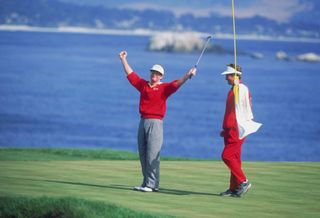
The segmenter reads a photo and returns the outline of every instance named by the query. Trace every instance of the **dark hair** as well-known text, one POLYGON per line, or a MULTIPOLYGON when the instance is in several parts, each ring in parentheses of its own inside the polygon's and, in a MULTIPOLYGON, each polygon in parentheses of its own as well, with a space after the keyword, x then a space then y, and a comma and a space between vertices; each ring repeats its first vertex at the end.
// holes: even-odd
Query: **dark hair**
MULTIPOLYGON (((242 68, 238 65, 236 67, 236 71, 242 72, 242 68)), ((231 63, 232 64, 228 64, 227 66, 232 67, 234 69, 235 69, 235 65, 231 63)), ((241 79, 241 75, 238 74, 239 79, 241 79)))

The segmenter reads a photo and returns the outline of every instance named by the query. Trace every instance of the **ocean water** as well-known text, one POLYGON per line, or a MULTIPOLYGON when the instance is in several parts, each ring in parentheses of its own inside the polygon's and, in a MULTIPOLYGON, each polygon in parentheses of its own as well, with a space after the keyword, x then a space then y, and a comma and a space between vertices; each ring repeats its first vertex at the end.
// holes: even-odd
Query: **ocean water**
MULTIPOLYGON (((0 31, 0 147, 56 147, 109 148, 122 150, 137 151, 136 138, 139 119, 138 107, 139 93, 128 83, 117 54, 122 50, 128 50, 128 62, 136 72, 147 80, 149 76, 149 69, 155 62, 165 66, 166 73, 164 81, 171 81, 179 78, 196 63, 199 53, 188 54, 153 52, 145 50, 149 40, 148 36, 97 35, 68 33, 10 32, 0 31)), ((274 54, 282 49, 290 56, 311 52, 320 53, 320 43, 238 40, 238 53, 260 52, 265 56, 262 60, 253 59, 247 55, 239 55, 238 60, 244 71, 243 81, 250 89, 253 102, 253 112, 256 121, 263 123, 262 128, 256 133, 249 136, 243 146, 242 155, 244 160, 281 161, 320 161, 320 89, 317 83, 320 79, 320 63, 277 61, 274 54)), ((219 134, 224 113, 226 95, 230 88, 220 73, 226 68, 226 64, 233 62, 233 56, 206 53, 199 64, 198 75, 189 80, 178 92, 171 96, 167 103, 167 112, 164 122, 164 143, 161 155, 172 156, 219 159, 223 148, 223 141, 219 134)), ((231 50, 233 45, 231 40, 213 39, 214 43, 231 50)))

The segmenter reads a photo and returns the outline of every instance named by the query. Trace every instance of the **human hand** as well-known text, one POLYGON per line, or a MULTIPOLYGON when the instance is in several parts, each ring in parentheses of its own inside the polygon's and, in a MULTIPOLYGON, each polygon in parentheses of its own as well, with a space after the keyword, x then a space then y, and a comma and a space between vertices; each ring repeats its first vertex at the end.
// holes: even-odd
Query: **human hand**
POLYGON ((127 55, 127 52, 125 51, 121 51, 119 54, 119 56, 121 60, 126 59, 127 55))
POLYGON ((191 77, 196 75, 196 71, 198 70, 194 67, 192 68, 191 68, 187 74, 188 74, 189 78, 191 78, 191 77))

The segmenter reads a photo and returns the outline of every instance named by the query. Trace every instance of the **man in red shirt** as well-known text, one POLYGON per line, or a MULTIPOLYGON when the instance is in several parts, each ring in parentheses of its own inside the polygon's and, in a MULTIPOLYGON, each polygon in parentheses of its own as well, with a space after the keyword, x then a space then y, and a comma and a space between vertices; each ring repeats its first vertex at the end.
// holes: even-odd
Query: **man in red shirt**
POLYGON ((250 189, 251 185, 242 170, 241 163, 241 148, 246 136, 256 131, 260 128, 261 124, 254 122, 251 107, 251 103, 250 94, 248 88, 240 81, 242 72, 240 66, 235 67, 234 64, 229 64, 227 70, 221 74, 225 76, 227 81, 232 87, 228 94, 223 124, 223 130, 220 135, 224 138, 224 142, 225 146, 222 155, 222 159, 231 172, 229 189, 224 192, 220 193, 220 196, 228 196, 241 197, 250 189), (238 91, 234 92, 235 85, 238 91), (236 92, 237 99, 235 99, 235 94, 236 92))
POLYGON ((139 77, 132 69, 128 63, 127 58, 127 51, 121 51, 119 55, 121 61, 128 80, 140 93, 139 111, 141 116, 138 133, 138 142, 139 154, 143 177, 142 185, 134 188, 134 190, 146 192, 153 192, 159 190, 160 164, 160 153, 163 141, 163 123, 162 121, 166 112, 166 99, 175 92, 192 76, 196 74, 196 68, 191 68, 181 79, 166 83, 162 83, 161 80, 164 75, 164 68, 160 65, 153 65, 150 71, 150 81, 147 81, 139 77))

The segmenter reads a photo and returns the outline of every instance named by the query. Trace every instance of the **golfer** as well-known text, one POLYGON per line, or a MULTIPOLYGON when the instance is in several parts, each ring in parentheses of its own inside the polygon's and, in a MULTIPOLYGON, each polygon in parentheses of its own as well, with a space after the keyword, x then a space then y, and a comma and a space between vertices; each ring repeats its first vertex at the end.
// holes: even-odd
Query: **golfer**
POLYGON ((165 72, 162 66, 157 64, 152 66, 150 70, 150 81, 147 81, 139 77, 132 69, 128 63, 127 58, 127 51, 121 51, 119 55, 125 72, 129 81, 140 93, 139 111, 141 116, 138 133, 138 146, 139 154, 143 177, 142 185, 134 188, 134 190, 146 192, 155 192, 159 190, 160 164, 160 152, 163 141, 163 121, 166 111, 166 100, 175 92, 192 76, 196 75, 196 68, 191 68, 181 79, 166 83, 161 82, 165 72))
POLYGON ((240 65, 235 68, 234 64, 227 65, 227 70, 222 73, 225 77, 228 83, 232 87, 227 96, 225 112, 223 123, 223 129, 220 134, 224 139, 225 146, 222 155, 222 159, 231 172, 230 183, 229 189, 224 192, 220 193, 220 196, 226 196, 241 197, 250 189, 251 185, 244 173, 241 166, 241 151, 242 145, 245 140, 246 136, 256 131, 260 128, 261 124, 253 121, 253 116, 251 108, 251 101, 248 88, 241 82, 242 71, 240 65), (234 87, 235 85, 238 91, 234 92, 234 87))

